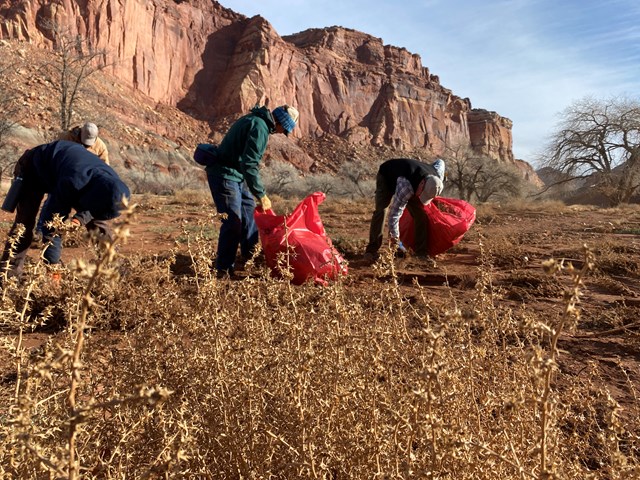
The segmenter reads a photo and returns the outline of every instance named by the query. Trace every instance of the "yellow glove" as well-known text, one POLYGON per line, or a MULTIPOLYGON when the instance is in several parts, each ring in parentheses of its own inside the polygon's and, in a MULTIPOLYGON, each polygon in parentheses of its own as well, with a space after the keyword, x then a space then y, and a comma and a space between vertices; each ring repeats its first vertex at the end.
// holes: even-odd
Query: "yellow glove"
POLYGON ((271 202, 267 195, 264 195, 263 197, 259 199, 260 205, 264 211, 270 210, 272 206, 271 203, 271 202))

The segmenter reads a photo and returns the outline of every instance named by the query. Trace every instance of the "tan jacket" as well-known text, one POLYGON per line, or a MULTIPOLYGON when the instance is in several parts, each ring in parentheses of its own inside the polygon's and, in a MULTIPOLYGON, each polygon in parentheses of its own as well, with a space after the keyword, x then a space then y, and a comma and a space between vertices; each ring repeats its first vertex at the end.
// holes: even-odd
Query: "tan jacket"
MULTIPOLYGON (((97 138, 95 143, 91 147, 87 147, 87 150, 99 157, 102 161, 108 165, 110 164, 109 161, 108 151, 106 146, 104 142, 99 138, 97 138)), ((64 132, 59 136, 58 140, 63 140, 72 141, 77 143, 81 143, 80 133, 81 127, 77 126, 66 132, 64 132)))

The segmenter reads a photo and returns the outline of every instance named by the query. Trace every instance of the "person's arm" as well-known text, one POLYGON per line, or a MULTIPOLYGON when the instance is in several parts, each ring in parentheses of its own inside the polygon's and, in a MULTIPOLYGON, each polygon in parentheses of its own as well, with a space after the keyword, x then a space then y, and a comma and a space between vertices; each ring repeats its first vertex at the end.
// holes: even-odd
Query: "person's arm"
POLYGON ((44 225, 48 222, 52 221, 55 214, 58 214, 61 218, 65 219, 69 214, 71 210, 70 205, 66 202, 64 198, 60 198, 60 196, 55 194, 50 194, 46 202, 46 208, 42 208, 42 224, 44 225))
POLYGON ((409 201, 415 194, 414 190, 409 181, 403 177, 398 177, 396 188, 394 195, 388 214, 388 220, 389 234, 390 238, 398 240, 399 236, 399 221, 409 201))
POLYGON ((430 175, 426 177, 423 189, 421 193, 421 199, 425 205, 430 203, 436 196, 440 195, 443 189, 443 184, 441 180, 436 176, 430 175))
POLYGON ((102 140, 98 138, 95 143, 93 148, 89 150, 100 158, 105 164, 110 165, 109 159, 108 150, 106 146, 102 140))
POLYGON ((94 219, 90 211, 86 210, 87 211, 77 212, 73 217, 73 219, 77 219, 80 223, 81 225, 85 226, 89 223, 94 219))
POLYGON ((250 131, 246 141, 244 150, 240 158, 240 168, 249 189, 256 198, 260 199, 267 194, 261 180, 259 170, 259 164, 266 149, 268 138, 268 129, 255 126, 250 131))

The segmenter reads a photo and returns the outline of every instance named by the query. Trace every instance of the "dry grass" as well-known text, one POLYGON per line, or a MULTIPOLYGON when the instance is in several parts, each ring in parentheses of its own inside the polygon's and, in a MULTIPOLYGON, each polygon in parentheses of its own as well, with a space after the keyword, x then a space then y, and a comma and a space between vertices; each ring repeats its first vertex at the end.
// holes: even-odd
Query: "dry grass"
MULTIPOLYGON (((594 260, 590 251, 582 253, 580 269, 560 260, 545 263, 548 277, 522 280, 548 289, 568 284, 563 302, 556 314, 540 318, 524 307, 516 311, 501 304, 492 273, 497 251, 486 238, 473 301, 463 313, 453 304, 443 307, 431 303, 428 292, 417 284, 412 299, 406 298, 396 281, 382 283, 373 278, 369 287, 350 284, 349 277, 322 289, 312 285, 297 286, 259 274, 237 282, 215 279, 208 270, 213 246, 197 233, 187 231, 189 274, 175 275, 177 252, 165 259, 136 256, 117 258, 113 244, 97 250, 95 261, 70 268, 59 285, 52 285, 42 265, 35 264, 21 287, 6 281, 3 289, 2 324, 5 352, 13 366, 0 385, 0 470, 3 478, 221 478, 279 478, 624 479, 640 476, 640 440, 637 432, 619 420, 619 406, 594 375, 569 376, 558 369, 558 336, 574 329, 578 320, 578 300, 594 260), (26 332, 47 327, 58 330, 38 349, 28 349, 21 340, 26 332)), ((129 216, 125 216, 116 241, 124 240, 129 216)), ((395 278, 393 263, 383 263, 384 274, 395 278)))
POLYGON ((210 192, 205 189, 182 189, 174 192, 171 198, 171 202, 179 205, 198 206, 207 206, 212 204, 212 200, 210 192))

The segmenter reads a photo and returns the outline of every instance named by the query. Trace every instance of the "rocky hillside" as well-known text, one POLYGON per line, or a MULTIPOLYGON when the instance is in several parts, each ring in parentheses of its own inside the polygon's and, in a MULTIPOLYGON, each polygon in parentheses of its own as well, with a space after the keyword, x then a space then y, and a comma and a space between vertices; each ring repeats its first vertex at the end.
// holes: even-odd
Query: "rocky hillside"
POLYGON ((380 159, 400 152, 425 158, 442 154, 447 145, 467 145, 500 161, 513 163, 511 121, 495 112, 472 108, 470 100, 457 97, 421 64, 421 58, 405 49, 382 44, 382 40, 361 32, 339 27, 309 30, 281 38, 268 21, 259 16, 247 18, 211 0, 86 0, 80 1, 0 0, 0 32, 2 57, 15 66, 15 76, 3 78, 6 88, 17 89, 25 106, 20 124, 46 132, 55 130, 56 120, 55 90, 38 76, 38 65, 54 47, 50 24, 62 26, 70 33, 81 35, 107 54, 102 59, 106 68, 91 78, 90 93, 83 96, 76 110, 78 119, 91 119, 100 125, 103 135, 124 163, 139 163, 148 151, 163 150, 165 162, 188 157, 196 142, 219 139, 231 121, 257 103, 273 106, 286 102, 297 106, 302 115, 293 139, 272 138, 268 156, 287 160, 304 170, 332 171, 346 158, 380 159))

